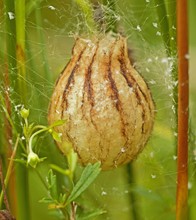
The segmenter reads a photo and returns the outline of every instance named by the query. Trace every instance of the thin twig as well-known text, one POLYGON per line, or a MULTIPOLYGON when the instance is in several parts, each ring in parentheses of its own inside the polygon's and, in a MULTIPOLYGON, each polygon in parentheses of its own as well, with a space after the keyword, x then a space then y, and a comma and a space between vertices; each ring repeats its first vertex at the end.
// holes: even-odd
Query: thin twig
MULTIPOLYGON (((131 209, 132 216, 134 220, 139 220, 140 218, 139 213, 139 209, 137 203, 137 195, 135 193, 132 189, 131 187, 129 194, 129 200, 132 208, 131 209)), ((128 181, 130 185, 131 186, 132 186, 134 181, 135 181, 134 168, 132 164, 130 162, 128 165, 127 163, 126 170, 127 168, 128 181)))
POLYGON ((176 209, 176 220, 188 220, 188 210, 187 206, 188 194, 188 109, 189 89, 188 66, 188 25, 188 21, 187 0, 178 0, 177 3, 177 36, 178 58, 178 169, 177 186, 176 209))
MULTIPOLYGON (((19 136, 18 136, 15 144, 14 149, 11 156, 7 171, 5 178, 4 182, 3 180, 2 188, 4 186, 6 190, 8 183, 8 182, 10 178, 12 171, 13 166, 14 158, 16 154, 16 151, 18 146, 19 140, 19 136)), ((2 205, 3 198, 4 196, 5 190, 2 190, 0 196, 0 208, 2 205)))
POLYGON ((4 203, 6 207, 6 208, 10 213, 10 208, 9 203, 7 198, 6 189, 4 181, 3 171, 2 166, 2 160, 0 157, 0 178, 1 182, 2 190, 4 197, 3 195, 4 199, 4 203))
MULTIPOLYGON (((5 105, 7 111, 10 116, 11 114, 11 108, 10 93, 9 88, 10 84, 9 79, 9 72, 8 65, 6 62, 5 66, 4 83, 5 91, 4 95, 5 105)), ((10 157, 10 156, 12 152, 12 143, 9 141, 11 140, 13 135, 12 132, 12 127, 9 121, 6 116, 4 117, 5 123, 5 136, 6 144, 7 148, 6 149, 8 157, 10 157)))
POLYGON ((72 202, 71 205, 71 209, 70 220, 76 220, 76 216, 77 204, 74 202, 72 202))
POLYGON ((0 219, 5 220, 3 219, 8 220, 15 220, 15 219, 11 214, 11 212, 7 196, 6 191, 5 181, 3 175, 2 163, 2 159, 0 157, 0 178, 2 189, 4 199, 4 203, 6 207, 6 210, 0 210, 0 219))

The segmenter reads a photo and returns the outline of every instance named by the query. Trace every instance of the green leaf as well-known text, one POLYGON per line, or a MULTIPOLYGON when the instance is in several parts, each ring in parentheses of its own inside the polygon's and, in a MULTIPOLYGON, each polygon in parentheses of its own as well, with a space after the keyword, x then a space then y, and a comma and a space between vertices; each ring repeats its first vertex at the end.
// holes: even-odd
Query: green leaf
POLYGON ((164 43, 168 53, 168 57, 169 56, 171 55, 170 38, 171 38, 170 36, 169 29, 170 31, 169 23, 167 15, 167 10, 165 1, 161 0, 154 0, 156 6, 158 18, 159 20, 161 31, 162 36, 163 40, 164 43))
POLYGON ((28 127, 28 135, 30 136, 32 134, 34 127, 34 123, 31 123, 28 127))
POLYGON ((48 184, 48 188, 50 192, 51 197, 56 200, 58 199, 57 186, 57 184, 56 175, 54 175, 52 169, 50 169, 48 175, 47 180, 48 184))
POLYGON ((41 203, 49 204, 53 202, 54 201, 50 198, 45 197, 40 200, 38 201, 41 203))
POLYGON ((36 8, 38 3, 39 4, 44 0, 30 0, 32 1, 28 1, 26 4, 26 14, 27 18, 36 8))
MULTIPOLYGON (((67 154, 67 158, 70 171, 73 173, 74 173, 76 167, 77 161, 77 153, 75 153, 73 149, 70 149, 69 153, 67 154)), ((69 144, 68 142, 67 144, 69 144)), ((71 148, 71 145, 70 146, 71 148)))
POLYGON ((59 202, 60 204, 64 204, 66 200, 66 194, 64 194, 60 193, 59 198, 59 202))
POLYGON ((92 218, 106 213, 106 211, 102 210, 98 210, 100 209, 89 212, 85 213, 77 218, 77 220, 87 220, 92 218))
POLYGON ((53 130, 52 132, 52 136, 55 141, 60 142, 61 142, 61 138, 62 134, 57 132, 53 130))
POLYGON ((22 159, 14 159, 14 161, 22 164, 26 166, 27 164, 26 160, 22 159))
POLYGON ((53 128, 54 127, 63 125, 66 121, 67 120, 58 120, 56 121, 52 124, 48 127, 50 128, 53 128))
POLYGON ((41 157, 43 158, 39 158, 39 162, 42 162, 48 158, 46 157, 41 157))
POLYGON ((94 164, 88 164, 85 168, 79 180, 74 187, 70 195, 67 200, 67 203, 69 203, 73 201, 79 197, 88 187, 95 179, 97 177, 101 170, 100 165, 102 163, 98 162, 94 164))

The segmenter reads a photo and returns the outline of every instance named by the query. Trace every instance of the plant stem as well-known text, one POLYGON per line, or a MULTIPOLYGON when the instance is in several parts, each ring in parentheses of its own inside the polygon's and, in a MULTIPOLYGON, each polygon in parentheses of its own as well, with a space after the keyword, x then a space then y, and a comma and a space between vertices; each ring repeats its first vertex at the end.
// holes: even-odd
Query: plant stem
POLYGON ((76 215, 77 205, 73 202, 71 202, 71 209, 70 220, 76 220, 76 215))
MULTIPOLYGON (((25 9, 26 1, 24 0, 15 0, 15 9, 16 31, 16 50, 17 72, 17 86, 16 90, 18 93, 20 100, 26 107, 27 103, 27 95, 26 78, 25 47, 25 24, 26 20, 25 15, 25 9)), ((17 165, 16 163, 16 180, 17 202, 17 219, 22 220, 30 220, 29 194, 28 179, 28 171, 24 165, 22 165, 18 163, 17 165)), ((20 159, 22 152, 22 148, 18 148, 16 157, 20 159)))
MULTIPOLYGON (((176 56, 176 48, 177 50, 176 45, 176 0, 172 0, 174 1, 169 1, 168 5, 167 9, 168 7, 168 17, 169 29, 170 45, 171 56, 176 56)), ((177 76, 176 77, 177 79, 177 76)))
MULTIPOLYGON (((9 89, 10 91, 9 84, 9 79, 8 66, 6 62, 5 63, 5 68, 3 68, 3 72, 4 72, 3 76, 4 86, 3 90, 4 90, 3 94, 4 96, 4 100, 1 94, 0 95, 1 96, 0 98, 4 104, 4 109, 6 109, 7 114, 10 115, 11 115, 11 104, 9 94, 9 89)), ((7 118, 7 117, 8 116, 4 115, 5 128, 3 134, 4 132, 4 140, 5 146, 4 144, 2 145, 7 147, 5 149, 7 156, 7 158, 9 158, 12 152, 12 144, 9 140, 13 139, 12 138, 12 126, 7 118)), ((8 161, 5 162, 8 164, 8 161)))
POLYGON ((14 15, 14 1, 6 0, 4 0, 5 4, 6 22, 6 48, 8 56, 7 55, 7 60, 10 80, 11 86, 14 90, 15 87, 16 79, 16 71, 15 73, 16 65, 16 53, 15 34, 15 19, 12 19, 14 15))
MULTIPOLYGON (((176 55, 176 29, 175 31, 176 24, 176 18, 175 14, 176 8, 176 0, 172 1, 167 7, 166 1, 160 0, 154 0, 154 1, 156 5, 157 13, 160 25, 162 37, 166 50, 166 51, 168 58, 172 58, 173 65, 172 66, 172 78, 173 82, 177 82, 176 60, 174 59, 176 55)), ((177 113, 177 87, 174 83, 173 90, 173 102, 174 108, 177 113)), ((176 116, 175 123, 176 125, 177 123, 177 114, 176 116)), ((178 127, 173 128, 176 130, 177 128, 178 127)))
POLYGON ((0 156, 0 177, 1 187, 1 191, 0 206, 0 210, 4 209, 3 208, 2 206, 3 204, 3 199, 4 201, 4 205, 5 203, 6 210, 10 211, 9 203, 7 197, 6 192, 6 188, 4 182, 3 172, 2 163, 2 159, 0 156))
MULTIPOLYGON (((136 204, 137 200, 136 196, 132 189, 131 189, 129 193, 130 194, 129 199, 132 207, 131 211, 132 209, 132 216, 134 220, 138 220, 140 219, 138 213, 139 208, 138 208, 136 204)), ((126 166, 127 169, 128 181, 131 186, 133 185, 133 181, 135 178, 134 174, 134 170, 132 165, 131 163, 126 166)))
POLYGON ((116 6, 115 8, 116 4, 116 1, 114 0, 105 0, 103 1, 104 5, 106 5, 108 11, 105 11, 108 13, 105 13, 105 15, 106 29, 105 31, 106 33, 110 31, 115 32, 117 32, 117 22, 116 17, 114 20, 114 16, 113 13, 115 12, 116 6))
MULTIPOLYGON (((5 60, 5 68, 3 68, 4 73, 2 77, 4 82, 3 90, 0 94, 0 102, 2 109, 3 107, 2 117, 4 124, 4 128, 1 132, 0 130, 2 136, 0 137, 2 141, 1 145, 3 146, 2 148, 3 152, 1 152, 2 154, 2 161, 5 161, 4 166, 4 170, 7 170, 10 162, 9 163, 9 158, 10 158, 13 152, 12 145, 12 138, 14 133, 15 135, 14 125, 10 116, 11 114, 11 110, 10 91, 9 74, 8 69, 8 65, 5 60)), ((11 209, 14 214, 16 213, 16 204, 15 200, 16 196, 15 185, 15 172, 12 172, 12 180, 9 185, 7 189, 7 193, 8 197, 5 195, 4 197, 5 202, 9 205, 8 200, 10 201, 10 205, 11 209), (8 199, 11 198, 13 199, 8 199)), ((5 192, 4 188, 4 183, 2 183, 2 192, 5 192)), ((1 206, 1 202, 3 198, 2 196, 0 199, 0 208, 1 206)), ((7 208, 7 210, 9 210, 10 211, 11 210, 7 208)))
POLYGON ((178 169, 177 185, 176 208, 176 220, 188 220, 188 209, 187 205, 188 195, 188 109, 189 89, 188 66, 188 58, 187 60, 188 52, 188 13, 187 9, 188 5, 187 0, 178 0, 177 3, 177 37, 178 59, 178 165, 177 163, 178 169))
POLYGON ((166 49, 166 51, 169 58, 171 55, 170 37, 169 34, 169 24, 167 16, 167 11, 165 1, 161 0, 154 0, 154 1, 156 5, 157 13, 159 20, 161 29, 161 33, 166 49))
POLYGON ((95 33, 97 25, 95 21, 94 20, 93 12, 93 8, 90 2, 88 1, 90 0, 75 0, 75 1, 79 7, 80 7, 82 11, 84 16, 85 16, 86 25, 88 29, 88 30, 90 33, 91 34, 95 33))
MULTIPOLYGON (((171 75, 173 84, 172 99, 172 104, 174 108, 175 113, 174 114, 174 122, 172 126, 173 130, 177 133, 177 127, 178 119, 177 112, 178 94, 177 87, 176 83, 178 79, 177 75, 177 71, 176 54, 176 29, 175 31, 176 23, 176 18, 175 14, 176 0, 172 0, 174 1, 170 4, 168 5, 167 6, 166 1, 158 0, 154 0, 155 3, 157 7, 157 13, 161 29, 162 36, 165 47, 168 60, 168 62, 169 66, 171 61, 171 75)), ((177 143, 177 139, 175 139, 176 144, 177 143)))
POLYGON ((0 97, 1 107, 2 107, 5 114, 6 119, 7 119, 10 124, 12 128, 16 135, 17 132, 12 120, 10 116, 10 114, 7 109, 6 106, 5 101, 4 103, 4 99, 1 93, 0 92, 0 97))
POLYGON ((29 0, 26 4, 26 17, 27 17, 38 7, 38 3, 39 4, 44 0, 29 0))
MULTIPOLYGON (((19 135, 16 140, 16 142, 14 148, 14 149, 11 156, 9 165, 8 166, 7 171, 4 181, 5 190, 7 188, 8 182, 10 178, 12 172, 14 160, 15 154, 16 156, 16 151, 18 146, 19 140, 19 135)), ((2 209, 2 204, 4 195, 4 191, 2 189, 0 196, 0 209, 2 209)))
POLYGON ((32 135, 31 136, 29 139, 29 142, 27 148, 27 153, 34 151, 33 150, 32 142, 34 137, 39 134, 48 130, 48 127, 43 126, 43 128, 42 129, 37 131, 32 135))
POLYGON ((16 24, 16 58, 17 64, 18 80, 18 91, 20 95, 21 101, 24 103, 22 104, 26 104, 26 97, 27 93, 26 82, 25 83, 26 77, 25 58, 25 0, 16 0, 15 3, 16 24))
MULTIPOLYGON (((16 163, 16 182, 17 200, 17 219, 24 220, 30 220, 30 215, 29 198, 29 194, 28 181, 28 177, 26 167, 24 167, 24 165, 18 163, 17 165, 16 163)), ((21 156, 21 151, 18 150, 17 155, 17 157, 21 156)))
POLYGON ((37 32, 38 32, 39 43, 41 46, 41 52, 42 60, 44 64, 44 78, 45 78, 50 81, 51 81, 51 76, 49 68, 49 65, 47 59, 47 55, 46 55, 44 38, 42 27, 43 26, 43 22, 42 22, 43 20, 40 8, 40 2, 37 2, 37 7, 35 11, 36 23, 37 32))
MULTIPOLYGON (((176 35, 176 0, 172 0, 174 1, 169 2, 167 7, 168 11, 167 13, 168 15, 168 25, 169 23, 168 35, 170 42, 170 54, 168 54, 172 59, 172 63, 173 61, 171 76, 172 74, 172 80, 174 84, 173 87, 173 104, 176 114, 175 112, 174 119, 174 126, 173 128, 176 133, 177 133, 178 115, 177 116, 178 100, 178 88, 176 82, 178 81, 177 68, 176 54, 177 54, 176 35)), ((177 137, 175 140, 177 147, 177 137)))

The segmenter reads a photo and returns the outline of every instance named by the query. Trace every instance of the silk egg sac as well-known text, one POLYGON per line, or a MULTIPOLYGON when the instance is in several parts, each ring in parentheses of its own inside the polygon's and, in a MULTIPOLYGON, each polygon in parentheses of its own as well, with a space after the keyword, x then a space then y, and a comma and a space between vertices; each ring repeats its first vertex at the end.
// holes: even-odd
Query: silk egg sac
POLYGON ((155 113, 155 109, 150 90, 144 80, 140 75, 133 67, 128 56, 127 42, 125 38, 119 35, 114 36, 108 34, 100 38, 88 39, 77 38, 72 51, 72 56, 70 60, 57 81, 54 89, 50 104, 48 117, 50 125, 58 120, 66 119, 66 123, 55 128, 56 131, 62 134, 62 142, 57 143, 60 150, 67 155, 67 143, 69 143, 77 154, 79 162, 83 165, 100 161, 103 170, 111 169, 127 163, 136 158, 139 153, 143 150, 148 139, 152 131, 155 113))

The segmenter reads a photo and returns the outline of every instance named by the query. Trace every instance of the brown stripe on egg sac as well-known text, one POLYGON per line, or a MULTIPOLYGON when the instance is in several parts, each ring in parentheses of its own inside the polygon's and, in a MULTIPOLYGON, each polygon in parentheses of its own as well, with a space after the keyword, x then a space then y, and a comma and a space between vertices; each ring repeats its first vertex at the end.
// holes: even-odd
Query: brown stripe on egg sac
POLYGON ((56 131, 62 133, 62 142, 57 144, 61 151, 66 155, 67 149, 64 144, 68 142, 72 144, 74 151, 78 154, 79 162, 84 165, 100 161, 101 165, 104 170, 110 169, 129 162, 136 158, 138 154, 142 151, 152 131, 155 114, 155 109, 151 93, 144 80, 133 67, 129 59, 126 39, 119 35, 115 37, 109 34, 99 39, 93 40, 78 38, 75 43, 72 53, 72 57, 60 76, 55 86, 50 105, 49 112, 49 123, 51 124, 60 119, 67 119, 66 123, 55 128, 56 131))

